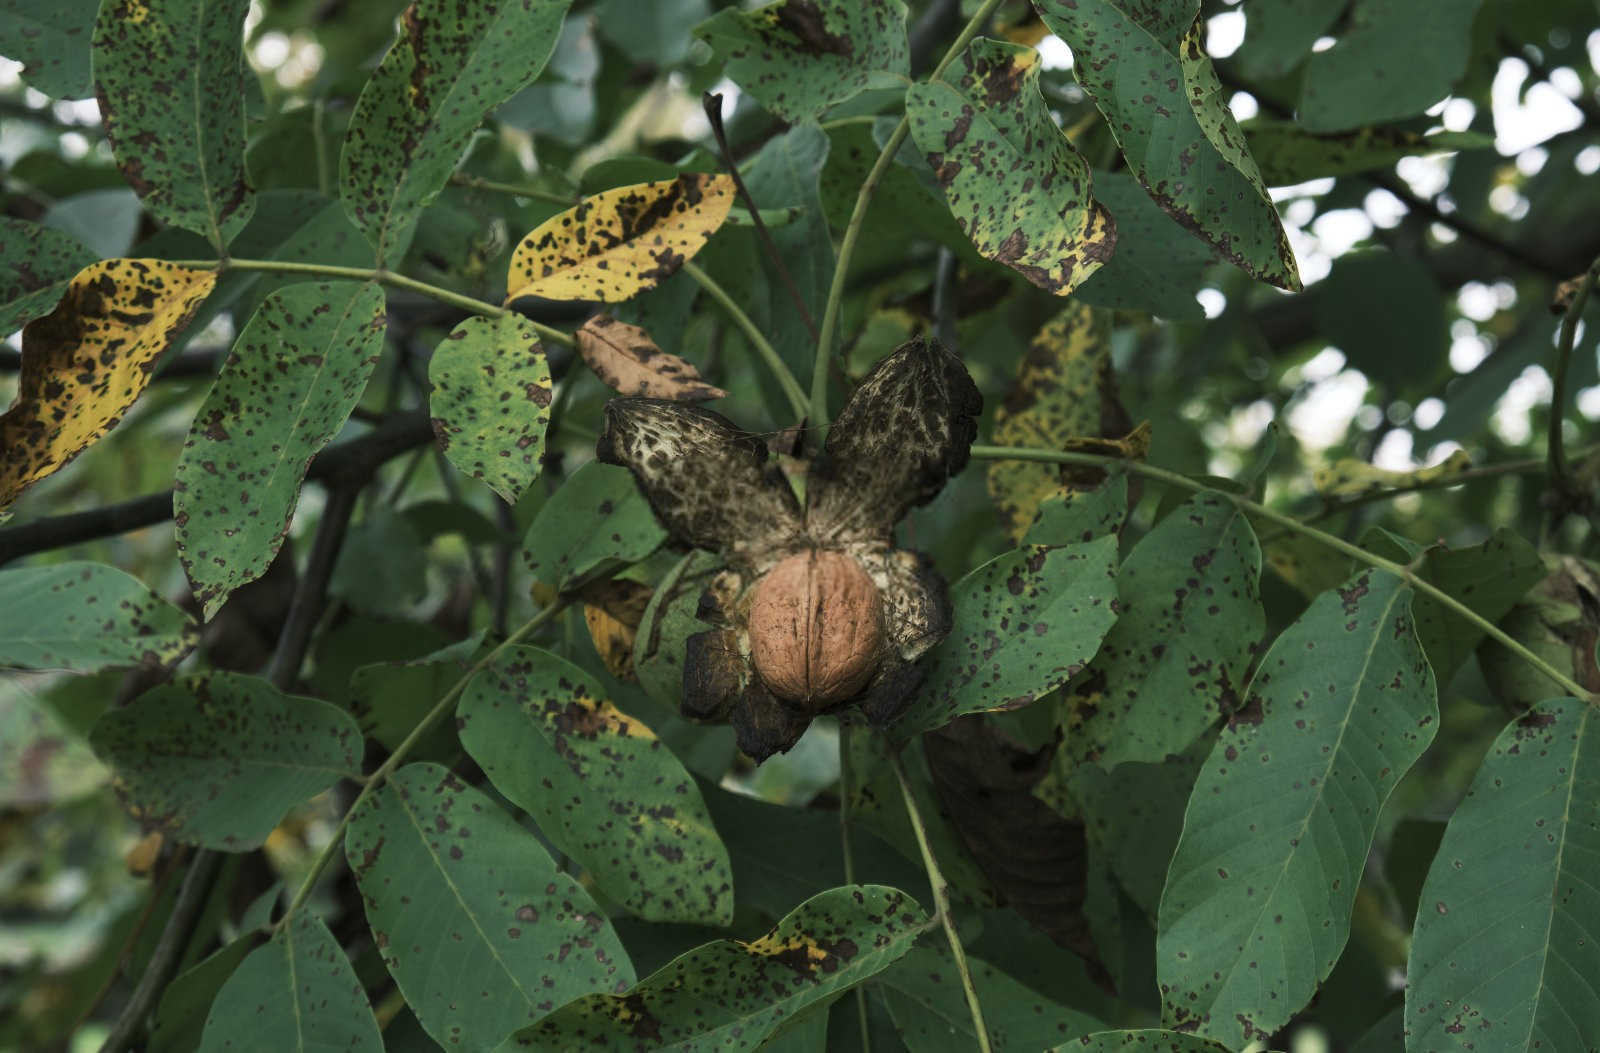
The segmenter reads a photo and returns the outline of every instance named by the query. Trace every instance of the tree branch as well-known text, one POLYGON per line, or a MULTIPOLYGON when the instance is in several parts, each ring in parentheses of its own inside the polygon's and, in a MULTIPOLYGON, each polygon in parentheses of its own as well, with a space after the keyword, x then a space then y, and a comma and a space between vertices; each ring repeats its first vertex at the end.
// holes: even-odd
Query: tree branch
MULTIPOLYGON (((39 519, 15 526, 0 529, 0 564, 31 554, 108 537, 166 521, 173 516, 172 491, 168 490, 82 512, 39 519)), ((335 485, 363 484, 376 470, 394 456, 433 440, 432 426, 426 414, 418 412, 396 417, 364 436, 323 450, 312 461, 305 478, 335 485)))

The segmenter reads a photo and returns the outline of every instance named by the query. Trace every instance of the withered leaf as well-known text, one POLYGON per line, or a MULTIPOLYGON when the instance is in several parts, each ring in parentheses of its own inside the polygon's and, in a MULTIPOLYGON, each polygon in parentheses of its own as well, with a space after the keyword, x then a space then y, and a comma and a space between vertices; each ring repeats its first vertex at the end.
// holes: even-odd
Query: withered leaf
POLYGON ((590 318, 576 333, 578 350, 591 369, 604 384, 625 396, 645 396, 680 401, 699 401, 726 397, 728 392, 704 382, 693 365, 676 355, 664 352, 644 329, 602 314, 590 318))

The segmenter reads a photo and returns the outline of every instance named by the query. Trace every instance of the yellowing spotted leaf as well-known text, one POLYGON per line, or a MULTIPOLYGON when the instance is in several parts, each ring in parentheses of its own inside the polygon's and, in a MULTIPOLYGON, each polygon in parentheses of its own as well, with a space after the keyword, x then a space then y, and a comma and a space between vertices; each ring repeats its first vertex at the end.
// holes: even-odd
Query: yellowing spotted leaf
POLYGON ((0 418, 0 508, 10 503, 28 486, 56 471, 114 427, 147 386, 157 359, 189 322, 216 282, 217 272, 183 267, 160 260, 119 258, 98 262, 77 273, 53 312, 24 326, 21 370, 17 399, 0 418))
MULTIPOLYGON (((1015 383, 995 416, 994 443, 1065 451, 1076 440, 1128 434, 1126 414, 1117 399, 1109 354, 1108 314, 1077 303, 1059 313, 1036 334, 1021 365, 1015 383)), ((1097 487, 1103 475, 1098 469, 1069 480, 1057 465, 1023 461, 997 461, 988 469, 988 487, 1004 527, 1013 540, 1021 540, 1046 499, 1097 487)), ((1085 452, 1120 454, 1118 450, 1096 448, 1085 452)))
POLYGON ((1411 489, 1444 485, 1471 468, 1471 458, 1465 450, 1457 450, 1437 465, 1408 471, 1385 470, 1356 459, 1342 459, 1313 473, 1313 485, 1318 492, 1328 497, 1349 498, 1379 490, 1394 489, 1411 489))
POLYGON ((687 258, 693 256, 726 218, 734 197, 734 182, 729 176, 688 173, 673 179, 621 187, 594 194, 576 206, 551 218, 524 237, 514 252, 507 279, 508 301, 533 294, 547 299, 622 302, 672 276, 687 258))

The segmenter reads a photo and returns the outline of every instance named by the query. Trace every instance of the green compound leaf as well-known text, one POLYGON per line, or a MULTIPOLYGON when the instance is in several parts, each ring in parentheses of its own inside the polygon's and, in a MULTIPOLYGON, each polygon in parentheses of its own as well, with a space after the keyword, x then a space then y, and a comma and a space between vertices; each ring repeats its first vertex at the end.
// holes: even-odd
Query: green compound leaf
POLYGON ((383 292, 375 283, 336 282, 295 284, 267 298, 239 336, 224 367, 194 421, 177 467, 174 502, 179 556, 209 620, 235 589, 259 577, 275 557, 287 532, 307 466, 314 455, 340 431, 362 394, 381 353, 385 321, 383 292))
POLYGON ((230 1050, 339 1050, 357 1053, 380 1053, 385 1048, 378 1025, 356 973, 341 947, 324 923, 308 911, 301 911, 291 922, 276 931, 270 941, 250 953, 221 988, 207 1018, 200 1046, 201 1053, 219 1053, 230 1050))
POLYGON ((435 351, 429 364, 430 408, 434 429, 443 452, 460 471, 487 484, 508 503, 515 503, 540 473, 552 391, 548 362, 537 333, 522 316, 508 313, 495 318, 472 317, 456 327, 435 351))
POLYGON ((419 215, 445 185, 485 114, 535 80, 554 50, 570 0, 514 0, 502 3, 454 3, 447 0, 413 0, 400 17, 400 34, 361 93, 351 118, 340 160, 340 195, 352 220, 374 246, 379 264, 398 264, 412 240, 419 215))
POLYGON ((628 469, 591 461, 577 470, 541 508, 525 539, 523 555, 538 580, 565 593, 595 578, 604 577, 625 564, 639 561, 659 547, 667 538, 628 469))
POLYGON ((1175 1031, 1151 1029, 1108 1031, 1087 1035, 1053 1048, 1049 1053, 1225 1053, 1224 1047, 1205 1039, 1175 1031))
POLYGON ((0 332, 12 333, 25 322, 48 313, 61 298, 72 278, 81 270, 98 260, 96 254, 74 237, 49 227, 9 217, 0 217, 0 332))
POLYGON ((1118 239, 1111 214, 1093 199, 1091 170, 1056 125, 1038 88, 1039 53, 1031 48, 981 38, 974 40, 937 81, 911 85, 906 102, 913 140, 927 156, 957 221, 982 256, 1012 268, 1036 285, 1056 295, 1066 295, 1110 257, 1118 239))
POLYGON ((202 235, 221 251, 250 218, 256 203, 245 169, 243 24, 249 0, 107 0, 100 10, 92 41, 95 90, 113 153, 125 178, 153 214, 165 221, 202 235))
POLYGON ((460 741, 504 796, 534 817, 550 842, 585 868, 601 891, 644 920, 726 925, 733 920, 732 874, 728 854, 714 827, 695 781, 652 730, 597 695, 600 686, 584 670, 544 650, 517 646, 471 680, 457 709, 460 741))
POLYGON ((781 0, 749 12, 733 7, 720 12, 697 28, 695 34, 707 42, 724 62, 724 73, 774 114, 791 123, 802 123, 870 88, 903 87, 909 68, 905 5, 899 0, 781 0))
POLYGON ((911 709, 892 727, 896 738, 906 738, 970 713, 1019 708, 1060 686, 1083 669, 1116 619, 1117 537, 1105 536, 1086 543, 1061 547, 1028 546, 1005 553, 971 572, 950 588, 954 628, 928 661, 924 682, 911 709))
POLYGON ((352 718, 335 707, 315 699, 285 695, 262 678, 217 672, 188 678, 148 690, 127 707, 107 711, 92 728, 90 742, 97 755, 115 769, 117 789, 136 816, 181 841, 231 852, 260 846, 291 807, 329 788, 338 778, 360 775, 361 735, 352 718))
POLYGON ((1181 752, 1218 719, 1237 708, 1245 674, 1266 625, 1259 592, 1261 551, 1247 519, 1232 501, 1217 493, 1201 493, 1171 513, 1135 546, 1118 574, 1119 616, 1099 651, 1072 691, 1078 725, 1070 730, 1066 746, 1078 759, 1091 760, 1108 770, 1125 761, 1157 762, 1181 752))
POLYGON ((6 600, 0 607, 0 667, 61 670, 85 673, 116 666, 172 664, 194 647, 198 633, 191 618, 133 577, 113 567, 83 560, 52 565, 27 567, 0 572, 0 593, 6 600))
POLYGON ((1472 1049, 1583 1050, 1600 1046, 1600 942, 1595 939, 1600 897, 1595 878, 1600 861, 1600 716, 1594 706, 1569 698, 1544 702, 1502 730, 1447 827, 1421 895, 1408 970, 1406 1017, 1407 1049, 1415 1053, 1463 1053, 1472 1049))
POLYGON ((1251 79, 1269 80, 1287 75, 1310 53, 1313 46, 1344 13, 1345 5, 1324 0, 1260 0, 1251 7, 1247 20, 1245 39, 1232 58, 1243 75, 1251 79))
POLYGON ((0 0, 0 54, 25 63, 21 76, 29 85, 54 98, 85 98, 93 94, 90 76, 90 39, 101 0, 0 0))
POLYGON ((1237 1047, 1272 1034, 1309 1001, 1344 949, 1359 881, 1383 803, 1435 735, 1438 714, 1433 677, 1409 615, 1411 592, 1400 579, 1369 569, 1316 599, 1265 655, 1246 698, 1210 753, 1192 793, 1158 914, 1157 968, 1166 1021, 1237 1047))
POLYGON ((1110 0, 1037 0, 1035 7, 1048 28, 1069 45, 1077 58, 1073 73, 1103 114, 1134 175, 1162 208, 1228 260, 1258 278, 1291 291, 1300 289, 1298 270, 1284 230, 1202 44, 1205 20, 1197 18, 1198 0, 1136 7, 1110 0))
POLYGON ((1344 131, 1371 124, 1380 124, 1419 114, 1446 96, 1467 68, 1471 50, 1473 21, 1483 0, 1448 0, 1420 5, 1403 0, 1354 0, 1344 19, 1345 28, 1331 48, 1309 55, 1297 115, 1302 127, 1311 132, 1344 131), (1403 72, 1404 76, 1384 76, 1383 71, 1403 72))
MULTIPOLYGON (((897 1030, 912 1053, 967 1053, 979 1047, 969 1008, 961 995, 962 979, 946 953, 919 947, 889 968, 875 981, 897 1030)), ((996 1050, 1039 1050, 1104 1027, 1100 1022, 1085 1014, 1056 1004, 984 961, 969 955, 966 962, 982 1009, 990 1039, 996 1050)))
POLYGON ((615 931, 585 890, 560 871, 538 841, 488 798, 439 765, 420 763, 404 766, 357 808, 345 840, 346 854, 365 901, 366 914, 386 966, 423 1028, 442 1046, 478 1050, 490 1048, 514 1031, 577 997, 596 991, 621 991, 634 984, 634 970, 615 931))
POLYGON ((596 1049, 675 1050, 752 1049, 805 1008, 835 996, 880 971, 908 952, 929 923, 916 902, 899 890, 875 885, 854 885, 825 891, 795 908, 768 933, 753 941, 722 940, 696 947, 642 981, 624 996, 589 995, 511 1037, 500 1050, 596 1049))

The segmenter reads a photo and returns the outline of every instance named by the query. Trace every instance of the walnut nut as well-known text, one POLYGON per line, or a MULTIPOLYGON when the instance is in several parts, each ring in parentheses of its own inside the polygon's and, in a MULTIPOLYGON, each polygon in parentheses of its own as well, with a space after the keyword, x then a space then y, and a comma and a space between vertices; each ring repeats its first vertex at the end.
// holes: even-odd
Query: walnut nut
POLYGON ((751 603, 748 625, 752 661, 763 684, 775 697, 819 711, 861 693, 877 666, 883 650, 882 603, 878 589, 857 559, 838 551, 810 550, 783 559, 757 583, 751 603))

